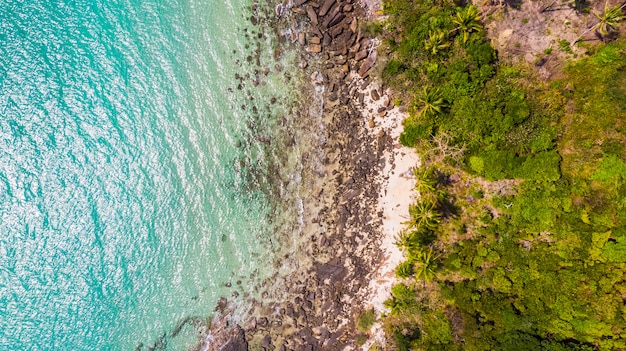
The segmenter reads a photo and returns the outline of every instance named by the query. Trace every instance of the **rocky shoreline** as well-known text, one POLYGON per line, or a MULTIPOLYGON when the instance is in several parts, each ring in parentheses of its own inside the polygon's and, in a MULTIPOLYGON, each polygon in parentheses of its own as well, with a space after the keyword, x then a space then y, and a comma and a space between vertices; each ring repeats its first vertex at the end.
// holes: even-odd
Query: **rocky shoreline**
MULTIPOLYGON (((295 256, 305 262, 286 277, 276 277, 281 281, 269 282, 261 300, 252 300, 250 311, 239 326, 231 316, 232 311, 225 300, 221 301, 209 332, 199 350, 347 350, 356 348, 355 340, 359 332, 356 327, 356 317, 371 305, 373 290, 370 282, 380 279, 378 270, 389 257, 382 244, 390 245, 389 234, 383 232, 383 219, 389 219, 388 211, 381 207, 390 175, 394 175, 394 142, 403 116, 376 78, 377 41, 365 34, 365 19, 370 15, 364 5, 350 0, 325 0, 319 3, 306 0, 276 6, 277 13, 284 14, 297 23, 287 34, 288 39, 302 47, 300 67, 310 76, 304 96, 322 95, 321 113, 320 160, 324 168, 314 171, 318 175, 306 185, 315 189, 315 199, 307 199, 303 205, 305 223, 295 256)), ((305 102, 300 118, 313 118, 305 102)))

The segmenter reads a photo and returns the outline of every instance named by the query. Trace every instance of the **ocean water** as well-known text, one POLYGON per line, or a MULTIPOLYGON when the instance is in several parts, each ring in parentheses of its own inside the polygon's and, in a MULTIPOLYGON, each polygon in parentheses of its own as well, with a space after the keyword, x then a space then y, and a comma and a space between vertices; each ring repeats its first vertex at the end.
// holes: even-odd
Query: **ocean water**
POLYGON ((280 201, 297 198, 300 165, 297 147, 283 140, 296 138, 292 121, 298 83, 289 52, 280 49, 277 33, 266 19, 275 11, 273 2, 254 4, 249 0, 0 0, 0 350, 112 350, 155 349, 183 350, 194 345, 203 324, 222 295, 245 304, 243 296, 252 295, 258 282, 271 274, 271 257, 279 250, 276 238, 279 226, 298 228, 298 211, 281 211, 280 201))

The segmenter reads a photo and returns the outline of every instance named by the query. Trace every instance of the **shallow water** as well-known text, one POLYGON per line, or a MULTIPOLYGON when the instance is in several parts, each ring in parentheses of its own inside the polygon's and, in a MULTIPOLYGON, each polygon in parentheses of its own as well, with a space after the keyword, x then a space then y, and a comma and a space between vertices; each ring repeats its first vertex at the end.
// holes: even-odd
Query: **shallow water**
MULTIPOLYGON (((279 211, 275 199, 297 198, 300 165, 298 151, 267 140, 282 140, 293 114, 290 105, 298 78, 274 69, 271 55, 277 39, 271 30, 250 25, 251 0, 14 1, 0 0, 0 260, 0 350, 130 350, 141 344, 176 350, 195 344, 197 332, 188 324, 174 337, 172 332, 180 321, 194 315, 205 321, 220 296, 255 294, 256 283, 273 272, 268 263, 277 249, 277 223, 297 229, 297 211, 279 211), (259 76, 264 83, 253 89, 250 80, 259 76), (267 75, 255 73, 261 66, 270 68, 267 75), (253 53, 258 48, 263 53, 257 63, 253 53), (252 75, 241 84, 235 76, 252 75)), ((284 52, 282 66, 289 68, 292 58, 284 52)))

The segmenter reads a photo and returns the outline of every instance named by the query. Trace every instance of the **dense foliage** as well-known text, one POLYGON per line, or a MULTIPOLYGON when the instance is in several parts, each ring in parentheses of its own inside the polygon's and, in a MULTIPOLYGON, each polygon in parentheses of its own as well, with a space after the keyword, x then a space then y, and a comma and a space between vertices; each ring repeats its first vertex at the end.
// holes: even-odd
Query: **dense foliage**
POLYGON ((420 201, 410 208, 411 219, 405 232, 398 234, 397 243, 406 253, 406 259, 395 272, 404 282, 394 287, 387 305, 391 311, 385 319, 386 329, 400 350, 605 350, 626 349, 626 106, 626 41, 618 41, 598 48, 566 69, 567 78, 548 83, 533 78, 531 69, 501 64, 485 37, 475 7, 423 1, 387 0, 383 8, 389 16, 385 42, 391 54, 383 75, 388 84, 409 94, 401 98, 413 101, 400 142, 415 147, 424 155, 424 166, 416 172, 420 201))

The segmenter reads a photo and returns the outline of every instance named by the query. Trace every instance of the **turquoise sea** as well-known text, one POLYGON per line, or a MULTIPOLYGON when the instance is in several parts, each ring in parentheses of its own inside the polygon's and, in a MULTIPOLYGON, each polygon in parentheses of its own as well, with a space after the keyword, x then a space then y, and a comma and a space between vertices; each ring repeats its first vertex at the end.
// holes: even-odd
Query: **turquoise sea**
POLYGON ((194 345, 199 334, 193 324, 185 324, 177 334, 173 332, 180 322, 190 317, 207 320, 221 295, 245 304, 243 297, 256 292, 256 285, 275 268, 268 264, 276 254, 281 227, 297 228, 297 211, 283 211, 280 204, 299 188, 298 150, 288 141, 296 137, 291 119, 299 81, 289 53, 281 45, 268 20, 275 11, 273 2, 255 4, 248 0, 0 0, 0 350, 120 350, 149 349, 183 350, 194 345))

